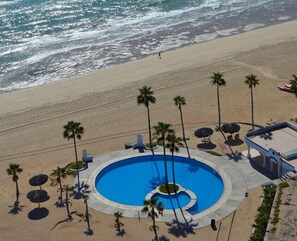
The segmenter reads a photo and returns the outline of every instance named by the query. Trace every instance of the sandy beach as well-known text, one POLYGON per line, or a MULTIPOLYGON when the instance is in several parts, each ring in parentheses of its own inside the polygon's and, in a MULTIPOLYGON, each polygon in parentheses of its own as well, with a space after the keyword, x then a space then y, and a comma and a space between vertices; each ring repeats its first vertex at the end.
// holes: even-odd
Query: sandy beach
MULTIPOLYGON (((70 120, 81 122, 86 131, 78 144, 78 152, 87 147, 89 153, 98 154, 124 148, 124 144, 129 141, 136 141, 136 134, 141 133, 148 141, 147 118, 146 108, 135 103, 139 88, 144 85, 151 86, 157 101, 151 108, 151 121, 154 126, 159 121, 171 123, 178 134, 182 133, 178 110, 173 101, 174 96, 181 95, 185 97, 187 104, 183 108, 184 120, 187 134, 190 138, 189 147, 195 149, 200 141, 192 134, 197 128, 205 126, 214 127, 217 123, 217 111, 216 90, 210 83, 212 72, 223 72, 227 85, 220 90, 222 118, 223 122, 251 122, 250 105, 250 93, 248 86, 244 84, 245 76, 252 73, 258 76, 260 83, 254 91, 255 111, 255 123, 261 126, 271 122, 295 119, 296 97, 292 94, 280 91, 277 86, 288 82, 292 75, 297 73, 296 65, 297 59, 297 21, 293 21, 180 49, 162 54, 162 59, 154 56, 102 70, 80 77, 34 88, 0 95, 0 120, 1 124, 0 153, 1 202, 0 209, 0 231, 3 241, 29 241, 119 240, 151 240, 153 234, 148 230, 149 220, 137 220, 123 219, 127 234, 122 237, 115 236, 113 224, 115 218, 90 210, 95 234, 87 238, 84 233, 86 225, 78 216, 72 223, 66 222, 54 226, 66 218, 66 209, 53 206, 58 196, 56 187, 51 187, 49 182, 42 187, 49 192, 51 199, 43 205, 50 211, 46 218, 36 221, 28 219, 28 212, 38 206, 26 199, 26 193, 32 189, 28 183, 29 177, 41 173, 50 174, 53 169, 74 161, 73 143, 63 138, 63 126, 70 120), (15 200, 15 185, 6 173, 9 163, 18 163, 24 170, 19 176, 20 202, 24 207, 18 215, 8 214, 15 200)), ((253 217, 260 202, 261 188, 253 190, 243 202, 236 214, 238 222, 234 222, 234 234, 230 240, 247 240, 252 230, 253 217)), ((187 236, 185 240, 215 240, 216 234, 209 226, 187 236)), ((226 237, 218 240, 227 240, 231 215, 222 221, 222 232, 226 237)), ((160 233, 166 236, 168 240, 176 240, 179 238, 168 233, 166 225, 160 223, 160 233)), ((72 209, 82 214, 85 208, 80 201, 73 201, 72 209)), ((243 125, 241 136, 251 127, 243 125)), ((239 151, 246 150, 245 145, 235 147, 239 151)), ((217 145, 216 152, 225 152, 217 145)), ((67 178, 68 183, 73 183, 73 179, 67 178)))

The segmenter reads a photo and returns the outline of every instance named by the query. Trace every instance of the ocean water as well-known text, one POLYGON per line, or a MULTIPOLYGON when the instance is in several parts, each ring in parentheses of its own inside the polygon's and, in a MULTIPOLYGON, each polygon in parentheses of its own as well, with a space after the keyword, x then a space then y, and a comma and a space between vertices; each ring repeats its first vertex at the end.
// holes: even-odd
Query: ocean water
POLYGON ((36 86, 87 73, 99 69, 145 57, 156 53, 210 40, 283 22, 297 19, 297 0, 291 0, 82 0, 0 0, 0 93, 36 86))

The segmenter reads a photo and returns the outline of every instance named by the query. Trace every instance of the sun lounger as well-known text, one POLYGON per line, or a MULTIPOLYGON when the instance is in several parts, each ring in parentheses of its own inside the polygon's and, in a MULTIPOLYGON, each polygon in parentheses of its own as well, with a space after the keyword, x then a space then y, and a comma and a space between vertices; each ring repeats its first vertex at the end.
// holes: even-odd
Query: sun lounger
POLYGON ((87 151, 85 148, 82 152, 82 160, 87 163, 92 162, 93 162, 93 156, 92 155, 88 155, 87 151))
POLYGON ((137 134, 137 142, 133 147, 134 150, 137 149, 140 151, 138 152, 144 152, 145 149, 146 151, 146 147, 144 143, 143 145, 143 141, 142 136, 141 134, 137 134))

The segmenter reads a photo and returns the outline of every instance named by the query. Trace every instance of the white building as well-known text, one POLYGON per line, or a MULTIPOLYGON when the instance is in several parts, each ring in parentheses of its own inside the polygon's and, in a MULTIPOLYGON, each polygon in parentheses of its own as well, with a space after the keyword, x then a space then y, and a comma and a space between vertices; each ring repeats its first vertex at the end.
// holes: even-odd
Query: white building
POLYGON ((253 131, 246 133, 244 140, 248 147, 248 157, 252 159, 260 153, 262 157, 258 163, 263 169, 269 173, 272 178, 280 178, 286 173, 290 171, 296 172, 297 168, 297 126, 289 122, 281 122, 253 131))

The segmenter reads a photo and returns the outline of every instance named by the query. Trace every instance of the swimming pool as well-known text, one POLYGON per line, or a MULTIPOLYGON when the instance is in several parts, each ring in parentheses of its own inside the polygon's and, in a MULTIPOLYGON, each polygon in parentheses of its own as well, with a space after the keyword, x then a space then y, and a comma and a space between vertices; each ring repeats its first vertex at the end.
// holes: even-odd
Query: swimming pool
MULTIPOLYGON (((149 193, 161 184, 165 183, 164 164, 164 159, 163 155, 146 155, 126 159, 115 162, 102 169, 97 175, 95 179, 95 185, 97 190, 102 196, 110 201, 126 205, 137 206, 143 206, 143 202, 148 193, 149 193)), ((216 203, 221 196, 224 190, 224 185, 221 177, 215 170, 203 163, 189 158, 178 156, 174 156, 176 182, 183 188, 188 189, 194 193, 197 198, 197 202, 189 211, 192 215, 203 211, 216 203)), ((167 161, 168 175, 169 182, 173 182, 171 166, 171 156, 166 156, 167 161)), ((171 201, 159 195, 159 201, 170 204, 164 205, 166 209, 176 208, 176 205, 170 206, 171 201)), ((181 198, 178 198, 178 202, 181 207, 186 206, 188 201, 186 196, 181 194, 181 198)))

